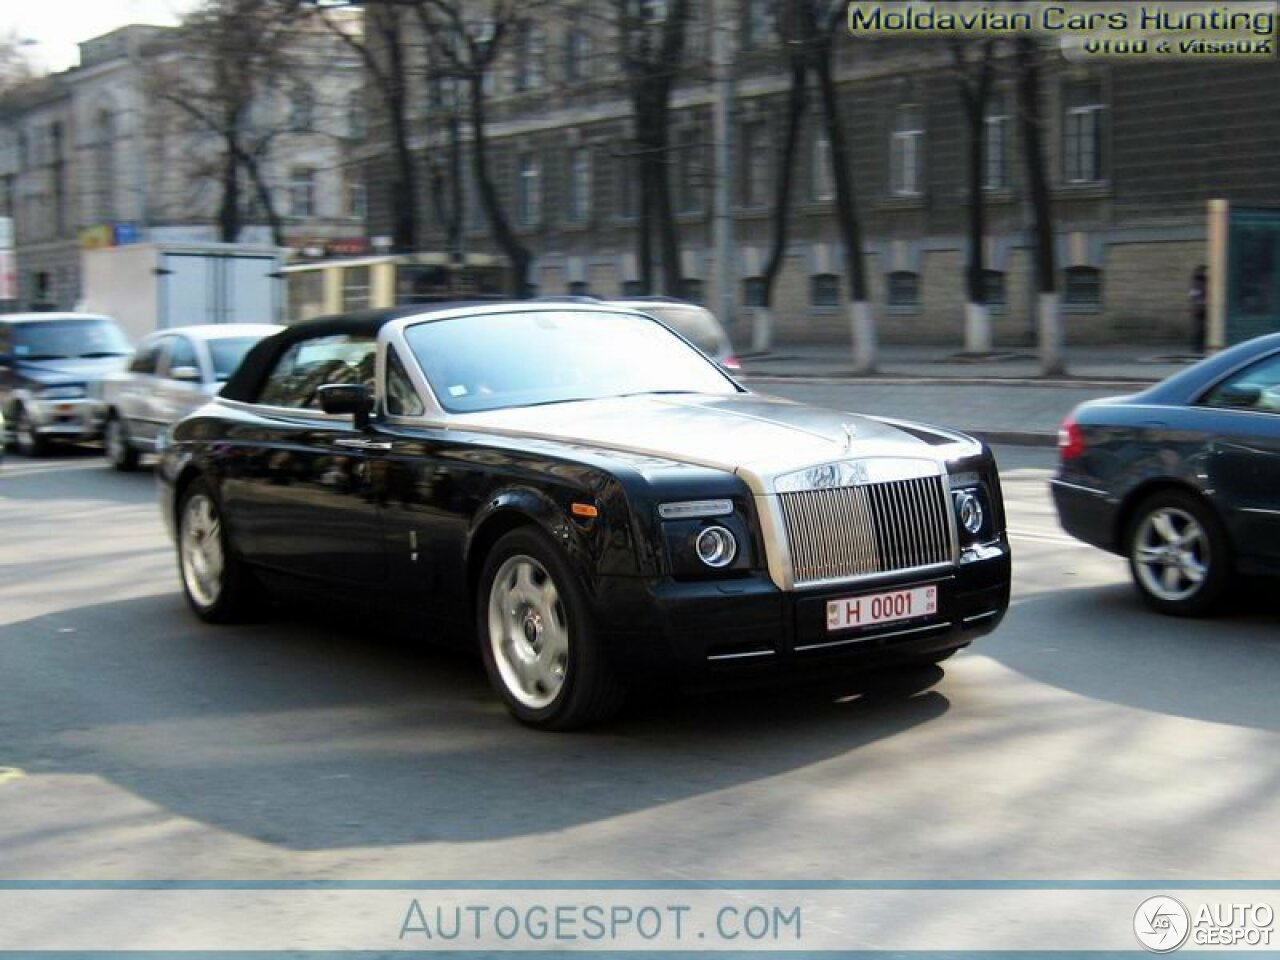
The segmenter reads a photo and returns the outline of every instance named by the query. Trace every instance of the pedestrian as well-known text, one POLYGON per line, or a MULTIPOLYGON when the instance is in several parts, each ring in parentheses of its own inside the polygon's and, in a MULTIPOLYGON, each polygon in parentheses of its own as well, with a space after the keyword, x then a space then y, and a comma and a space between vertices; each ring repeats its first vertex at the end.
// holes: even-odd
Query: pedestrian
POLYGON ((1198 265, 1193 272, 1188 293, 1190 305, 1192 348, 1193 353, 1201 355, 1205 352, 1206 346, 1207 282, 1207 268, 1203 265, 1198 265))

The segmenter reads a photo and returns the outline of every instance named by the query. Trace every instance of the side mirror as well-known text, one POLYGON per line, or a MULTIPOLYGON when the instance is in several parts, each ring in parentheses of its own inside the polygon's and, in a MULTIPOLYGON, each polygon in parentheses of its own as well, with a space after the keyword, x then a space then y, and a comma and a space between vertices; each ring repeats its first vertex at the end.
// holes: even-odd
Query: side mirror
POLYGON ((1215 399, 1219 405, 1232 408, 1251 408, 1257 405, 1262 395, 1262 390, 1259 386, 1247 385, 1229 385, 1217 391, 1215 399))
POLYGON ((199 368, 194 366, 178 366, 170 369, 169 374, 170 379, 185 382, 200 382, 202 378, 199 368))
POLYGON ((317 391, 321 409, 327 414, 350 415, 354 417, 356 427, 362 429, 367 425, 374 406, 373 394, 362 384, 330 384, 320 386, 317 391))

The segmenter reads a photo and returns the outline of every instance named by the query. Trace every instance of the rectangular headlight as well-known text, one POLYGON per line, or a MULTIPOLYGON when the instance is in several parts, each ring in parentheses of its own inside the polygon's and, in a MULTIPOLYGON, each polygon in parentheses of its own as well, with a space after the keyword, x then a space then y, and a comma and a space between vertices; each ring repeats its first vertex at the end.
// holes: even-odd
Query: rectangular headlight
POLYGON ((731 500, 725 499, 715 499, 711 500, 687 501, 660 504, 658 510, 660 517, 667 520, 703 518, 725 516, 733 513, 733 505, 731 500))

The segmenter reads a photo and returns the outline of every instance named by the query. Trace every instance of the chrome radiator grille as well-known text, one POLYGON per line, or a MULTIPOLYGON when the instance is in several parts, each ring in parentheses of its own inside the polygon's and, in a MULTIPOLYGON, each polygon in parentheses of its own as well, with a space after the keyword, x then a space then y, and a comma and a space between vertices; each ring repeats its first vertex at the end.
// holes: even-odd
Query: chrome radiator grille
POLYGON ((950 561, 953 555, 951 510, 944 481, 939 476, 779 494, 796 585, 911 568, 950 561))

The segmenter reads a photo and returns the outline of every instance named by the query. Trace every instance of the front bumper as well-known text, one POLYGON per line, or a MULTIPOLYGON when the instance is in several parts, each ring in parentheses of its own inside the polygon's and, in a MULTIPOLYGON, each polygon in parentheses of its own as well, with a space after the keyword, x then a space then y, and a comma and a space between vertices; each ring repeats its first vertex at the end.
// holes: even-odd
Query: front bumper
POLYGON ((1007 539, 985 547, 981 559, 926 573, 892 574, 841 585, 787 592, 779 590, 766 575, 704 582, 649 581, 619 578, 597 582, 595 618, 623 676, 666 686, 711 687, 773 682, 873 669, 934 657, 964 646, 994 629, 1001 622, 1009 603, 1011 565, 1007 539), (938 614, 828 634, 825 618, 826 602, 927 584, 939 587, 938 614))
POLYGON ((42 399, 33 397, 24 401, 23 405, 35 433, 43 437, 71 440, 97 439, 102 436, 105 419, 105 409, 99 401, 89 398, 63 399, 42 399))

